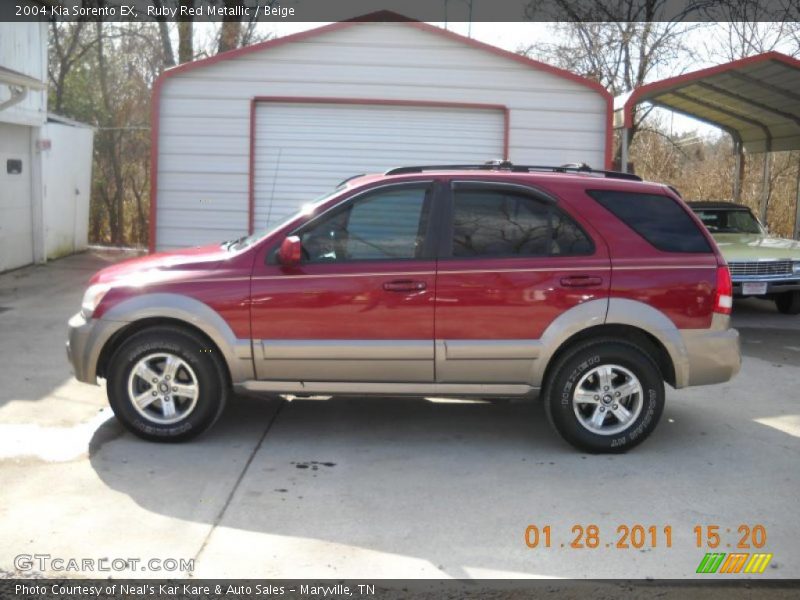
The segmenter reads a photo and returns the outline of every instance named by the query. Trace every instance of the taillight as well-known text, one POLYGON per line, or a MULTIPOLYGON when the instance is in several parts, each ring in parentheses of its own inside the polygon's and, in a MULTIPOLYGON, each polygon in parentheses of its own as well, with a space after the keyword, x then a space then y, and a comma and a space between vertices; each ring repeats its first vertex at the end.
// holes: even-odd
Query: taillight
POLYGON ((718 266, 717 271, 716 292, 714 306, 714 312, 731 315, 732 307, 733 293, 731 275, 727 266, 718 266))

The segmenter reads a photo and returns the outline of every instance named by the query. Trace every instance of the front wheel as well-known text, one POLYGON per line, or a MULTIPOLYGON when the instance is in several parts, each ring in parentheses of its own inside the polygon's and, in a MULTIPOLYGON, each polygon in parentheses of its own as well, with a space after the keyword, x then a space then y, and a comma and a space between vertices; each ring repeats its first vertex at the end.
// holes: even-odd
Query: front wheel
POLYGON ((163 327, 143 331, 134 335, 120 346, 111 359, 107 383, 107 391, 110 405, 116 416, 129 431, 146 440, 174 442, 186 440, 196 436, 211 427, 223 410, 227 394, 227 385, 220 359, 202 338, 178 328, 163 327))
POLYGON ((650 356, 638 346, 617 340, 608 339, 585 342, 566 352, 553 367, 552 374, 546 386, 545 404, 549 418, 556 429, 570 444, 583 451, 603 453, 617 453, 627 451, 645 440, 655 428, 663 411, 665 400, 664 384, 660 371, 650 356))
POLYGON ((781 314, 795 315, 800 314, 800 291, 796 290, 794 291, 778 293, 775 298, 776 307, 781 314))

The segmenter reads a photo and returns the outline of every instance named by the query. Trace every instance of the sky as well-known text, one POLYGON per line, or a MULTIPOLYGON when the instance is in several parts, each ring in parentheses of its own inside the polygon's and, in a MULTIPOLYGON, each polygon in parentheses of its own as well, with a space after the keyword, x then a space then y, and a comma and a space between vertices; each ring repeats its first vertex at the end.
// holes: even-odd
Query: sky
MULTIPOLYGON (((471 23, 459 22, 446 23, 441 22, 432 24, 501 48, 513 52, 534 42, 552 43, 556 41, 555 28, 553 23, 543 22, 512 22, 508 23, 486 22, 475 22, 471 23)), ((694 131, 703 136, 717 136, 721 132, 716 128, 684 116, 663 111, 659 111, 673 132, 677 134, 694 131)), ((324 23, 278 23, 269 25, 269 30, 280 37, 324 25, 324 23)), ((693 70, 711 65, 707 64, 698 64, 693 70)))

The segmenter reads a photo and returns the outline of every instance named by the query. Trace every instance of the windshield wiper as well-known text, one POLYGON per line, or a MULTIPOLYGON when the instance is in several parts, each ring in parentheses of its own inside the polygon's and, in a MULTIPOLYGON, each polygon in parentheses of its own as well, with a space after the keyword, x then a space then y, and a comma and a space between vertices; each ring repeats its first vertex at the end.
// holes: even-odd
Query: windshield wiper
POLYGON ((221 247, 226 250, 230 250, 231 249, 245 240, 248 236, 246 235, 234 240, 226 241, 221 244, 221 247))

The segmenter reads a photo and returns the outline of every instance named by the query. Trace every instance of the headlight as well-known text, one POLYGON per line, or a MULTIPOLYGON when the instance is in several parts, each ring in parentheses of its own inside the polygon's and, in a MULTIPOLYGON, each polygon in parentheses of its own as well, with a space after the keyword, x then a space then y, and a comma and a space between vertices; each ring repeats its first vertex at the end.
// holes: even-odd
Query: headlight
POLYGON ((91 318, 94 311, 110 288, 110 286, 106 284, 94 284, 89 287, 84 294, 81 306, 81 310, 85 318, 91 318))
POLYGON ((800 274, 800 262, 794 262, 792 266, 793 273, 796 274, 800 274))

